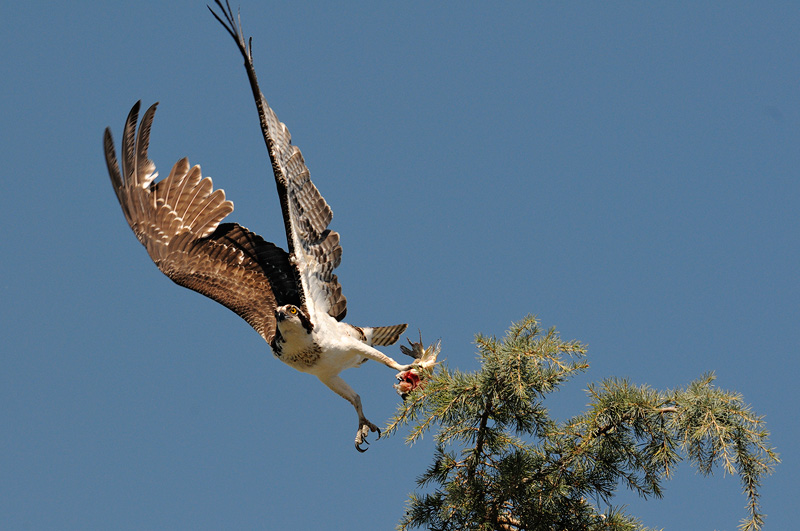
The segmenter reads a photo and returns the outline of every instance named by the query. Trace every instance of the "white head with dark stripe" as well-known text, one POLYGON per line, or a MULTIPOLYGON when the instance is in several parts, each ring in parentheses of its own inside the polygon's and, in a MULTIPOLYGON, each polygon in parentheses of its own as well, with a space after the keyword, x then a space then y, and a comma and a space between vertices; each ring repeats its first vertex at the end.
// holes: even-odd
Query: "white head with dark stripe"
POLYGON ((276 323, 277 327, 284 339, 296 334, 310 334, 313 329, 313 325, 305 311, 301 308, 292 304, 288 304, 283 306, 276 308, 275 313, 276 323))

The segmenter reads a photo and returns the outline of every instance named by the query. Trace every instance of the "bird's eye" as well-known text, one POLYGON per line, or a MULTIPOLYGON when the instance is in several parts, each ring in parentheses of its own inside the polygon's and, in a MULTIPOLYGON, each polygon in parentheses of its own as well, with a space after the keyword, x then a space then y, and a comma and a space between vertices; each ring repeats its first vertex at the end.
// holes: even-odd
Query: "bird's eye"
POLYGON ((297 313, 297 309, 294 307, 293 307, 289 309, 289 311, 291 314, 295 314, 297 313))

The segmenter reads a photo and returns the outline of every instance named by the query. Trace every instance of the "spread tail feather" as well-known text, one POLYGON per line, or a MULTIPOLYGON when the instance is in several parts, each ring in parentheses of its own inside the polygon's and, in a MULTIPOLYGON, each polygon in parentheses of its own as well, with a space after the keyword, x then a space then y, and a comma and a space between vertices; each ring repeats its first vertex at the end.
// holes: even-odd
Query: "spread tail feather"
POLYGON ((408 325, 406 324, 398 324, 400 325, 373 327, 364 327, 362 330, 368 344, 378 346, 388 346, 393 344, 398 340, 400 336, 406 329, 408 325))

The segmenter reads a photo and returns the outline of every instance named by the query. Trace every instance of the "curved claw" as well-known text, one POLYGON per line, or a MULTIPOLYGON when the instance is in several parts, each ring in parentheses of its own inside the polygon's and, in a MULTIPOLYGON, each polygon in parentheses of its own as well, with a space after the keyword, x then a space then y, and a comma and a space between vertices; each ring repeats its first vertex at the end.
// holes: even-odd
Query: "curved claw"
POLYGON ((376 426, 368 421, 363 422, 365 423, 360 424, 357 433, 355 440, 355 446, 356 450, 362 453, 366 452, 367 448, 362 448, 361 445, 364 444, 369 445, 370 443, 366 438, 370 431, 377 432, 378 436, 377 439, 380 439, 381 435, 380 429, 376 426))
POLYGON ((362 432, 360 428, 355 440, 355 448, 361 453, 367 452, 368 448, 361 448, 361 444, 369 445, 370 443, 366 439, 366 434, 362 432))

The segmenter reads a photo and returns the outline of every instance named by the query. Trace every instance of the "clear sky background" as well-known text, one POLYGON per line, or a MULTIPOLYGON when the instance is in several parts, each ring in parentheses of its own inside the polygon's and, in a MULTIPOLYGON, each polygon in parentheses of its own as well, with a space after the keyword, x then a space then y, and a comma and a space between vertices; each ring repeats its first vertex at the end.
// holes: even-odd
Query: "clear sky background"
MULTIPOLYGON (((441 338, 448 366, 475 370, 474 333, 502 335, 510 323, 532 312, 567 338, 588 343, 591 369, 552 397, 549 405, 559 419, 584 411, 587 383, 618 375, 667 390, 715 370, 719 387, 738 390, 766 420, 784 462, 762 487, 768 529, 796 527, 798 404, 800 217, 800 2, 532 3, 274 3, 241 0, 242 17, 266 97, 302 149, 315 182, 333 209, 345 252, 338 273, 349 302, 348 322, 365 325, 410 322, 410 337, 441 338)), ((398 437, 373 443, 364 456, 352 449, 356 420, 352 407, 315 380, 277 362, 262 339, 232 312, 162 276, 127 227, 108 180, 100 146, 104 127, 111 126, 118 142, 131 104, 161 102, 152 133, 151 156, 163 176, 181 156, 199 164, 237 206, 230 218, 284 246, 278 201, 241 59, 232 41, 199 1, 79 2, 14 2, 0 16, 2 137, 0 305, 3 346, 0 361, 0 527, 11 529, 392 529, 432 452, 430 437, 410 448, 398 437)), ((685 462, 661 500, 642 501, 623 490, 619 501, 652 528, 733 530, 746 512, 737 477, 702 478, 685 462)), ((369 419, 383 426, 398 404, 392 371, 373 363, 342 374, 362 396, 369 419)))

